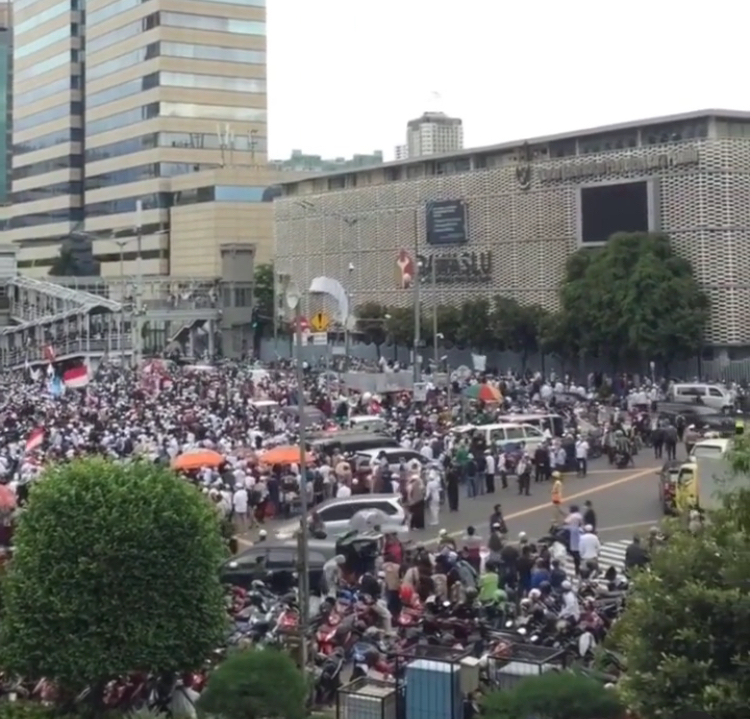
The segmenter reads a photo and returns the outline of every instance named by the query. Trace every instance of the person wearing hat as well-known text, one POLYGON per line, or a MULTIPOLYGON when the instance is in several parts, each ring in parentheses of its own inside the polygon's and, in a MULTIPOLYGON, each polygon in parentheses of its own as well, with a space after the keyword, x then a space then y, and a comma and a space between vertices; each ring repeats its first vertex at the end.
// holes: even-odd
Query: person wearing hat
POLYGON ((562 507, 563 499, 563 489, 562 476, 559 471, 556 470, 552 472, 552 478, 553 482, 551 492, 551 499, 553 507, 553 520, 556 521, 564 518, 564 511, 562 507))
POLYGON ((580 562, 591 570, 592 574, 598 573, 598 559, 601 548, 600 540, 594 532, 593 526, 587 524, 584 528, 579 540, 578 550, 580 557, 580 562))
POLYGON ((456 544, 454 538, 450 536, 445 528, 441 528, 438 534, 438 550, 439 552, 443 550, 447 547, 456 552, 456 544))

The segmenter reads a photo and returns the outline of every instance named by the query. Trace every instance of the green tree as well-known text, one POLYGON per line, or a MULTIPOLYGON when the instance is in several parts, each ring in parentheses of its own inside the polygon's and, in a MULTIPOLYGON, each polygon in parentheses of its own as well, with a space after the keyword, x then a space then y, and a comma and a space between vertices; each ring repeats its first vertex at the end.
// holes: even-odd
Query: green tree
POLYGON ((546 314, 542 319, 540 325, 539 348, 542 353, 555 355, 565 367, 576 361, 581 356, 581 338, 577 324, 566 311, 546 314))
POLYGON ((91 686, 91 703, 96 706, 107 680, 135 671, 164 674, 197 668, 224 637, 226 622, 223 595, 217 569, 225 553, 215 510, 194 487, 166 468, 149 463, 117 464, 96 458, 51 466, 32 490, 28 509, 21 516, 15 536, 15 554, 2 585, 4 611, 0 627, 0 661, 5 669, 31 679, 47 677, 71 694, 91 686))
POLYGON ((661 234, 637 233, 620 233, 612 236, 603 248, 591 250, 585 247, 569 259, 561 292, 561 305, 567 315, 574 320, 584 351, 609 359, 614 366, 629 361, 661 360, 666 366, 676 360, 693 355, 701 347, 703 330, 709 314, 708 298, 694 278, 691 263, 673 253, 668 237, 661 234))
POLYGON ((207 685, 198 702, 198 709, 205 714, 230 719, 304 719, 306 715, 307 683, 306 678, 288 655, 271 649, 251 649, 232 654, 210 675, 207 685))
POLYGON ((451 345, 456 344, 459 334, 461 326, 461 316, 460 309, 453 305, 440 305, 437 309, 437 316, 438 332, 443 335, 443 342, 451 345))
POLYGON ((386 321, 387 330, 391 337, 394 343, 400 346, 413 347, 414 339, 414 310, 410 307, 394 307, 389 310, 390 319, 386 321))
POLYGON ((470 299, 463 303, 460 309, 460 325, 458 329, 456 340, 458 345, 476 350, 483 351, 494 348, 492 328, 490 326, 491 305, 489 301, 483 298, 470 299))
POLYGON ((483 715, 489 719, 518 719, 522 717, 535 717, 539 719, 620 719, 624 714, 624 708, 616 693, 604 687, 603 684, 587 676, 571 672, 549 672, 523 679, 510 690, 494 692, 488 695, 483 701, 483 715))
POLYGON ((80 276, 80 271, 79 264, 75 255, 71 248, 62 246, 59 255, 54 259, 52 264, 48 273, 50 276, 67 277, 80 276))
POLYGON ((713 511, 697 536, 675 522, 668 543, 653 554, 650 572, 638 573, 634 580, 632 597, 609 639, 610 643, 627 657, 628 671, 618 684, 624 699, 635 714, 643 719, 675 719, 697 709, 716 719, 728 719, 746 714, 750 692, 750 667, 746 659, 750 654, 750 492, 744 488, 734 489, 739 478, 745 483, 750 465, 750 438, 742 437, 736 442, 729 461, 734 477, 728 477, 721 506, 713 511))
POLYGON ((276 277, 273 263, 263 263, 256 265, 254 273, 254 297, 258 320, 263 328, 269 327, 272 328, 276 312, 275 303, 275 289, 276 277))
POLYGON ((354 314, 357 318, 357 331, 362 334, 364 341, 368 344, 375 344, 379 354, 381 345, 386 341, 387 331, 386 323, 389 312, 388 307, 376 302, 369 302, 357 307, 354 314))

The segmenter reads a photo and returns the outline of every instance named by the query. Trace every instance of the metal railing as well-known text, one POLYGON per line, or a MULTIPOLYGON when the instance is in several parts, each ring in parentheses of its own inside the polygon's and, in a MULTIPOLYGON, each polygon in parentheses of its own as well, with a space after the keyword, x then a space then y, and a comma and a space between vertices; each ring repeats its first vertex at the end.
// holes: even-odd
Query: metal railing
MULTIPOLYGON (((133 349, 131 333, 123 333, 110 335, 106 337, 81 337, 51 341, 50 345, 54 346, 56 359, 61 360, 69 357, 108 354, 114 356, 131 353, 133 349)), ((37 363, 48 362, 48 357, 45 353, 47 345, 32 345, 24 347, 0 347, 0 364, 5 368, 11 368, 23 366, 27 363, 33 364, 37 363)))

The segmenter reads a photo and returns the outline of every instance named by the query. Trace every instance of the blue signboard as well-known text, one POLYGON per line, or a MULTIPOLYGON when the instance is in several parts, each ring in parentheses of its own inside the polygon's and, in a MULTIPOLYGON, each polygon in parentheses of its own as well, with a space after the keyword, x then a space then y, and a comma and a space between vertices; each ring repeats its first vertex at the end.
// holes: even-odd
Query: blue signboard
POLYGON ((468 242, 467 204, 461 200, 447 200, 428 202, 426 206, 426 241, 428 245, 454 245, 468 242))

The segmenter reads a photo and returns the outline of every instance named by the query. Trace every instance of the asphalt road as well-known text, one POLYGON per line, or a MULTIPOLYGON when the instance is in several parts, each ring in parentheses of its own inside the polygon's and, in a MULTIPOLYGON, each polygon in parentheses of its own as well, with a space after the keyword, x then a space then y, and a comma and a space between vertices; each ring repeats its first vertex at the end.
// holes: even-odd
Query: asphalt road
MULTIPOLYGON (((563 498, 565 507, 575 503, 580 505, 590 499, 596 512, 601 540, 607 542, 630 538, 636 533, 645 533, 662 519, 658 496, 657 471, 661 468, 662 460, 654 460, 652 450, 644 449, 635 459, 635 467, 622 470, 612 469, 605 459, 591 461, 587 478, 577 478, 574 473, 565 476, 563 498)), ((438 526, 410 533, 410 538, 428 543, 436 540, 439 529, 444 528, 454 536, 462 536, 469 525, 475 526, 479 535, 486 538, 489 528, 489 517, 496 503, 501 503, 511 538, 524 530, 531 540, 546 534, 553 516, 550 493, 551 483, 531 484, 531 496, 519 496, 516 483, 512 478, 507 489, 498 488, 494 494, 486 494, 470 499, 462 493, 459 503, 459 512, 449 513, 446 505, 442 508, 438 526)), ((256 533, 251 531, 241 539, 243 544, 251 542, 256 533)), ((272 536, 274 523, 269 522, 265 527, 272 536)), ((684 447, 679 447, 678 457, 684 456, 684 447)))

